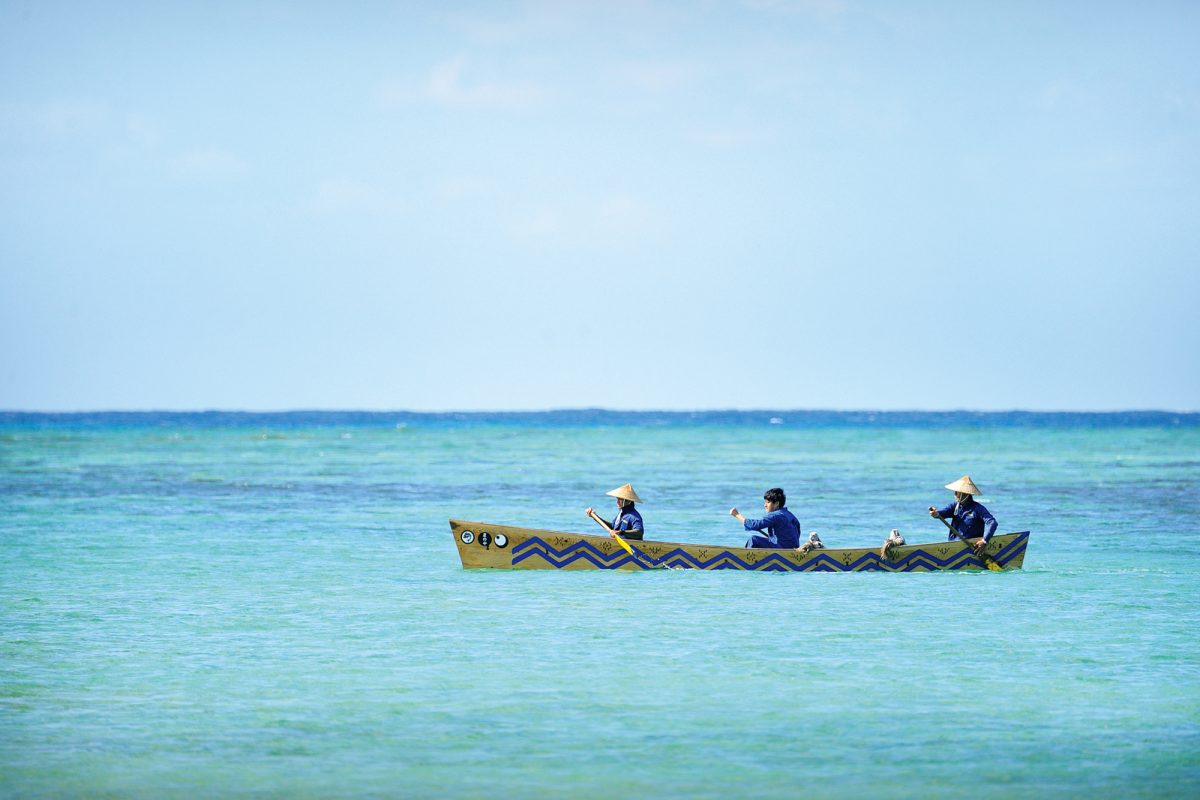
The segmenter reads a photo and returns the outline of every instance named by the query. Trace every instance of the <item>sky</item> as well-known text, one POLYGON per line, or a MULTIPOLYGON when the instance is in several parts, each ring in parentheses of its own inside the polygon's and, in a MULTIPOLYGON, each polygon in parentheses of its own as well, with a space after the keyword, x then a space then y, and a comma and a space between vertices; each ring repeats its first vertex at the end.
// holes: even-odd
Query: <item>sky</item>
POLYGON ((77 2, 0 0, 0 410, 295 410, 773 409, 1200 410, 1200 2, 859 2, 855 0, 696 0, 692 2, 77 2))

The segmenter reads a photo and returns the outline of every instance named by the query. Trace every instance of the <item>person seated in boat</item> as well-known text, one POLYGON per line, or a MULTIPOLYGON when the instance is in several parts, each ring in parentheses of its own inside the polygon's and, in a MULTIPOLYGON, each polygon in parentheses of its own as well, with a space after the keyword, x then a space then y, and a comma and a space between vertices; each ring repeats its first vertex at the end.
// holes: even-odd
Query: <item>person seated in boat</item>
POLYGON ((736 507, 730 509, 729 514, 743 524, 745 531, 756 531, 745 543, 746 548, 794 549, 800 547, 801 527, 799 521, 786 507, 786 497, 782 488, 772 488, 764 493, 764 506, 766 513, 762 519, 748 519, 740 513, 736 507))
POLYGON ((616 533, 627 539, 643 540, 644 536, 644 525, 642 517, 634 505, 642 501, 629 483, 605 493, 616 498, 618 512, 611 524, 599 517, 591 507, 587 508, 585 513, 609 529, 610 535, 616 533))
MULTIPOLYGON (((955 502, 940 509, 931 506, 927 509, 931 517, 950 520, 950 526, 965 538, 976 552, 981 551, 991 539, 997 528, 997 522, 989 510, 973 498, 981 493, 968 474, 944 487, 954 492, 955 502)), ((952 532, 948 535, 951 540, 958 537, 952 532)))

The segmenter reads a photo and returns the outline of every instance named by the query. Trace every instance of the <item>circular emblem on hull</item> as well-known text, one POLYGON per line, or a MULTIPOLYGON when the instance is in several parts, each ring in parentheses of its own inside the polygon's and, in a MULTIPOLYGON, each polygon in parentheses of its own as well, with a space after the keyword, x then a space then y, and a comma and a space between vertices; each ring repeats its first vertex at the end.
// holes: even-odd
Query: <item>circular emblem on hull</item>
POLYGON ((475 536, 473 532, 468 530, 460 532, 460 541, 465 544, 471 544, 475 540, 475 536))
POLYGON ((503 534, 494 534, 494 544, 499 548, 503 548, 507 546, 508 542, 507 536, 503 534))

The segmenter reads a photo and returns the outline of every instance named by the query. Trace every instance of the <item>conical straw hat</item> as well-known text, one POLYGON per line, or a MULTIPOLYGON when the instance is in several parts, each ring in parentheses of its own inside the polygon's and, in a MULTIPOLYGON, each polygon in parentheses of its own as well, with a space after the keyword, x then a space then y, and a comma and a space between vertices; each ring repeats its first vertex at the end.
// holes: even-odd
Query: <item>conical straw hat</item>
POLYGON ((640 503, 641 499, 636 493, 631 485, 628 483, 606 493, 608 495, 623 499, 636 503, 640 503))
POLYGON ((981 490, 976 486, 969 475, 964 475, 959 479, 945 486, 946 489, 957 492, 961 492, 973 495, 981 494, 981 490))

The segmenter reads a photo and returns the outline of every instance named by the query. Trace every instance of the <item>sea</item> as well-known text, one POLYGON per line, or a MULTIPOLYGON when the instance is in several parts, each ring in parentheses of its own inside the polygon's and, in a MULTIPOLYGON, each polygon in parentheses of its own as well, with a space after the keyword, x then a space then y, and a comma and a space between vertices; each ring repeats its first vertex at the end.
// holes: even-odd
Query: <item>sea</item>
POLYGON ((522 413, 0 413, 0 798, 1179 798, 1200 796, 1200 413, 744 412, 633 412, 572 410, 522 413), (584 510, 615 511, 608 489, 632 482, 650 539, 740 546, 746 536, 728 509, 759 513, 765 489, 781 486, 803 527, 832 547, 878 547, 894 527, 911 543, 945 540, 946 531, 925 509, 952 500, 944 484, 970 473, 1003 532, 1032 531, 1023 570, 1007 572, 802 574, 675 570, 639 572, 462 570, 448 525, 451 518, 596 534, 584 510))

